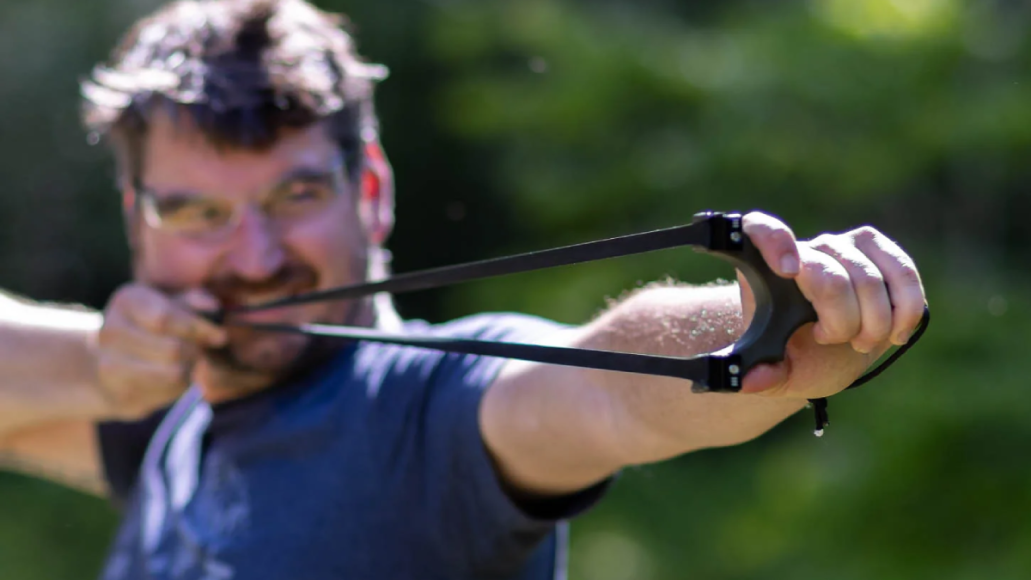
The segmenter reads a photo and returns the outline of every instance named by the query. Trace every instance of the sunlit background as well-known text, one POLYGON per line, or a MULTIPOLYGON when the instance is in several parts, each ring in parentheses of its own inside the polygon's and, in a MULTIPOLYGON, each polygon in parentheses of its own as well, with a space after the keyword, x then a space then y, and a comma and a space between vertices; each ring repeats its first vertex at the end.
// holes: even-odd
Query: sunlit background
MULTIPOLYGON (((999 0, 815 0, 808 2, 661 0, 320 0, 317 5, 350 13, 362 52, 392 70, 378 95, 385 146, 397 172, 398 227, 390 245, 398 272, 682 224, 700 209, 763 209, 783 217, 803 237, 872 223, 901 242, 921 265, 935 319, 928 336, 879 381, 831 400, 832 427, 822 439, 812 437, 810 415, 799 414, 756 442, 628 471, 604 503, 573 525, 571 580, 773 579, 816 580, 889 579, 1002 580, 1031 578, 1031 401, 1028 387, 1029 282, 1031 187, 1031 4, 999 0)), ((100 308, 127 276, 127 256, 110 165, 103 151, 89 147, 77 123, 77 83, 131 22, 156 7, 156 0, 2 0, 0 18, 0 287, 41 300, 77 302, 100 308)), ((401 297, 402 315, 438 321, 485 310, 517 310, 573 323, 584 321, 625 290, 664 276, 700 282, 734 273, 690 251, 670 251, 401 297)), ((20 476, 0 475, 0 580, 57 580, 95 578, 118 516, 105 502, 20 476)))

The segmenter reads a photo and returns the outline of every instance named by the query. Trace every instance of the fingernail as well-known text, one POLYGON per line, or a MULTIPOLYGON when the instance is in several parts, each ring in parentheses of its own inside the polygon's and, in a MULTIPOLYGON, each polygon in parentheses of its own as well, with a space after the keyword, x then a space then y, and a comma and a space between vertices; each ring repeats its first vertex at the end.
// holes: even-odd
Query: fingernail
POLYGON ((792 254, 787 254, 782 257, 780 263, 782 272, 791 275, 798 274, 799 270, 799 263, 797 257, 792 254))
POLYGON ((910 337, 910 333, 906 331, 902 331, 896 336, 895 343, 899 345, 902 345, 907 343, 910 337))

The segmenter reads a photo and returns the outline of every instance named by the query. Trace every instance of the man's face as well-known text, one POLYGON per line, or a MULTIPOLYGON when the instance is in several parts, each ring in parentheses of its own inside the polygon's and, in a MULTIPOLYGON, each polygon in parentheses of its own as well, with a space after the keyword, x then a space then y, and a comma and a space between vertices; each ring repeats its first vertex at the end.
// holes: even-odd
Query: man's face
MULTIPOLYGON (((263 151, 217 150, 201 135, 185 114, 173 121, 170 115, 157 114, 147 134, 140 184, 152 197, 172 207, 201 200, 239 211, 239 220, 214 235, 164 229, 134 215, 136 279, 172 294, 201 289, 213 294, 225 307, 263 302, 286 296, 358 282, 365 278, 368 238, 357 207, 359 193, 340 165, 339 150, 321 124, 305 130, 285 132, 272 148, 263 151), (262 212, 262 208, 279 207, 269 200, 312 197, 309 189, 335 173, 336 197, 323 201, 316 212, 262 212)), ((303 335, 263 332, 230 326, 230 346, 214 362, 228 369, 273 377, 290 367, 304 351, 309 339, 303 335)), ((307 322, 352 323, 353 302, 326 302, 240 315, 247 320, 295 324, 307 322)))

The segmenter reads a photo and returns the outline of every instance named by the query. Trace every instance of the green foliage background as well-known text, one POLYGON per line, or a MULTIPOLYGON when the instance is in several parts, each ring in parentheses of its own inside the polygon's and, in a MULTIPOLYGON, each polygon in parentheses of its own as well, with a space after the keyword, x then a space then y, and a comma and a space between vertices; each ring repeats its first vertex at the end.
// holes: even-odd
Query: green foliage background
MULTIPOLYGON (((1031 196, 1031 87, 1029 83, 1031 7, 1001 0, 814 0, 806 2, 647 0, 396 0, 392 2, 322 1, 317 4, 351 14, 363 52, 393 71, 379 93, 385 145, 397 171, 398 225, 391 246, 398 272, 684 223, 699 209, 764 209, 785 218, 802 237, 871 223, 899 240, 920 263, 935 319, 924 341, 874 385, 833 399, 831 429, 823 439, 811 437, 809 416, 801 414, 749 445, 703 452, 628 471, 605 503, 573 525, 572 580, 721 578, 1009 580, 1031 577, 1031 473, 1027 343, 1031 196)), ((99 308, 127 275, 127 253, 105 153, 89 147, 77 124, 77 81, 131 22, 155 7, 155 1, 4 0, 0 16, 0 286, 42 300, 74 301, 99 308)), ((689 252, 663 253, 415 295, 398 300, 403 315, 438 321, 482 310, 519 310, 570 322, 583 321, 628 288, 667 275, 698 282, 733 273, 689 252)), ((0 578, 57 580, 95 577, 118 516, 103 501, 19 476, 0 474, 0 578)))

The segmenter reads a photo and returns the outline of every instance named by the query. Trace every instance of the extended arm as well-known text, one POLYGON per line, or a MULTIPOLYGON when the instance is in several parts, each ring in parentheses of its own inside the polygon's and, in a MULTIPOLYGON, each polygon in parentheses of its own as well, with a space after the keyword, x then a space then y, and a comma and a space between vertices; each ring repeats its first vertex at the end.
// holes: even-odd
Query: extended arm
MULTIPOLYGON (((628 465, 658 461, 698 449, 738 444, 755 438, 803 407, 807 399, 831 395, 845 388, 892 344, 901 344, 919 320, 923 304, 923 290, 911 261, 893 242, 869 228, 798 244, 788 228, 769 216, 750 215, 745 227, 773 270, 796 281, 817 312, 819 323, 799 329, 789 343, 784 364, 758 367, 746 376, 741 394, 692 394, 689 381, 510 361, 485 396, 481 409, 481 431, 504 479, 517 490, 539 494, 563 493, 581 489, 628 465), (793 257, 795 264, 781 262, 785 256, 793 257)), ((751 310, 750 290, 734 285, 698 287, 660 285, 638 292, 590 323, 550 339, 551 344, 683 356, 712 352, 733 342, 742 332, 751 310)))
POLYGON ((33 303, 0 293, 0 469, 15 470, 93 492, 102 493, 104 486, 95 431, 98 421, 141 419, 172 402, 187 388, 197 344, 224 345, 225 333, 190 311, 189 303, 203 300, 198 296, 171 299, 147 287, 131 284, 117 291, 103 314, 76 307, 33 303))
POLYGON ((34 304, 0 293, 0 467, 51 479, 98 494, 103 489, 91 421, 108 413, 107 402, 96 385, 95 338, 102 322, 101 314, 81 309, 34 304))

